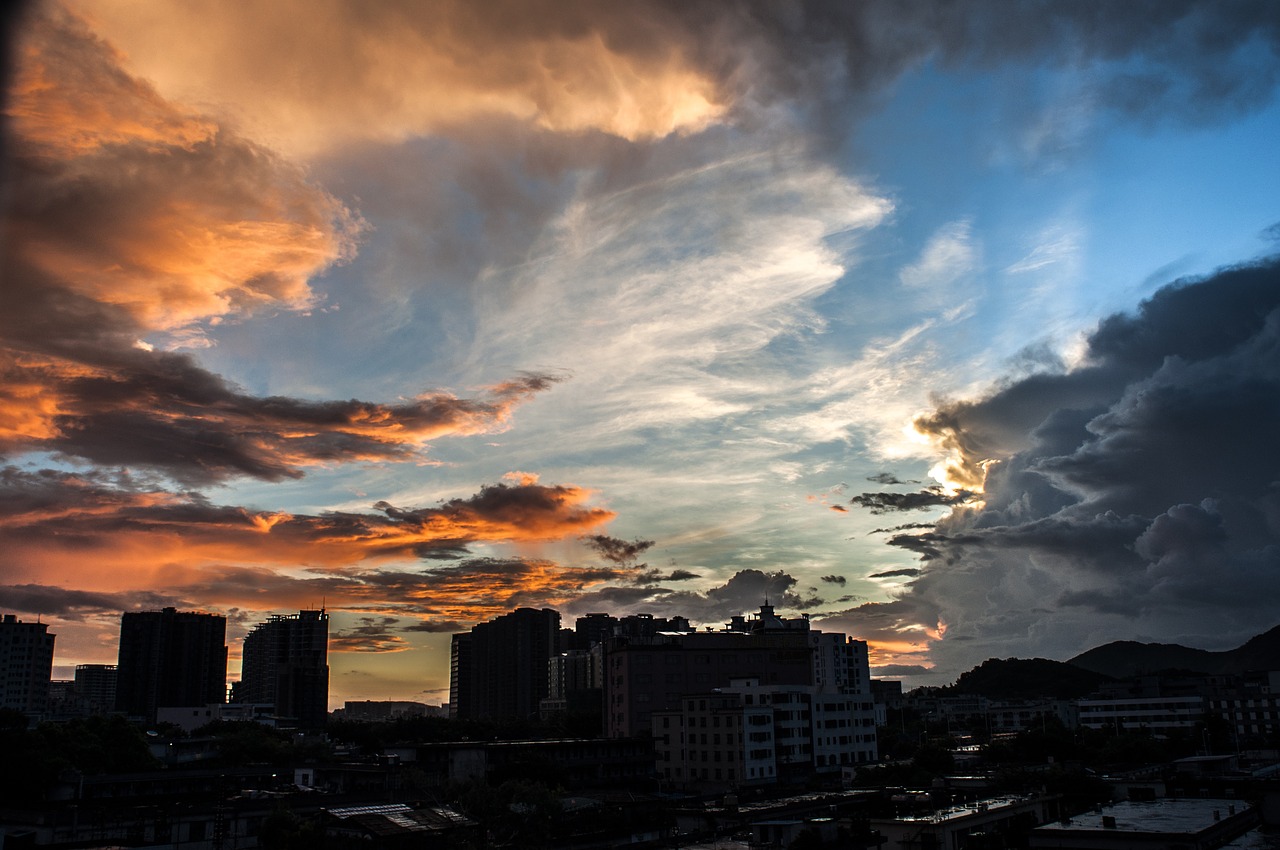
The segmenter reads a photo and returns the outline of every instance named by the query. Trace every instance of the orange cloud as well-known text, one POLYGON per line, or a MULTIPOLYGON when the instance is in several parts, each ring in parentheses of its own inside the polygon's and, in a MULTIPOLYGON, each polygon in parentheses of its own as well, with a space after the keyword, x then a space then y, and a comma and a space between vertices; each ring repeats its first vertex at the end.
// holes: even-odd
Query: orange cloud
POLYGON ((483 116, 513 116, 559 132, 597 130, 630 139, 661 137, 673 132, 697 130, 720 118, 725 109, 723 88, 697 60, 700 36, 677 10, 650 5, 514 1, 476 5, 464 2, 351 4, 340 0, 255 4, 234 10, 210 0, 191 0, 140 7, 134 3, 96 0, 75 5, 97 28, 127 53, 131 67, 171 96, 208 104, 224 111, 274 147, 306 155, 364 139, 393 140, 428 134, 483 116))
POLYGON ((81 21, 55 6, 37 5, 22 26, 6 111, 12 125, 15 174, 8 200, 11 247, 18 261, 46 273, 73 291, 103 303, 120 306, 146 330, 174 330, 201 320, 268 309, 303 309, 314 302, 308 279, 352 254, 363 223, 332 196, 310 183, 300 169, 214 123, 165 101, 148 84, 123 72, 119 53, 93 35, 81 21))
POLYGON ((191 485, 243 475, 269 480, 300 476, 307 466, 355 461, 424 461, 425 442, 442 436, 487 433, 504 428, 514 408, 554 383, 554 377, 525 375, 502 382, 469 399, 438 391, 394 404, 250 397, 186 357, 141 341, 146 336, 199 344, 202 324, 273 309, 304 310, 316 301, 309 280, 352 253, 361 228, 359 218, 307 179, 302 170, 209 120, 173 105, 120 67, 122 56, 91 33, 82 21, 53 5, 36 5, 22 27, 14 79, 6 109, 15 133, 5 223, 9 241, 0 261, 8 297, 0 321, 0 452, 55 452, 109 466, 149 467, 191 485))
POLYGON ((46 471, 31 473, 9 467, 0 471, 0 541, 11 558, 10 574, 32 582, 63 574, 74 560, 73 575, 87 587, 122 590, 150 576, 144 586, 180 587, 187 583, 182 570, 202 570, 204 565, 234 563, 335 568, 371 561, 427 557, 458 557, 469 544, 481 542, 532 542, 574 537, 604 525, 615 517, 611 511, 587 505, 591 492, 571 485, 493 485, 466 499, 453 499, 431 508, 401 509, 382 502, 374 506, 380 513, 332 513, 313 516, 250 511, 237 507, 212 505, 202 497, 188 493, 130 489, 93 476, 46 471))

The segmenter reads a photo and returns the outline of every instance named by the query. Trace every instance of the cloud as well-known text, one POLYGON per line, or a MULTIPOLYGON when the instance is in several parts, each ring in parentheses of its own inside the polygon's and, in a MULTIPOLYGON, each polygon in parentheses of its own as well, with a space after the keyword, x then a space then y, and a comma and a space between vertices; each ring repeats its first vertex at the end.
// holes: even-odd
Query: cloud
POLYGON ((504 429, 514 408, 559 380, 551 374, 527 374, 503 382, 470 399, 436 390, 402 402, 324 401, 250 396, 184 355, 141 340, 200 340, 203 327, 265 313, 308 310, 317 302, 308 280, 352 256, 363 225, 356 214, 309 181, 302 170, 207 118, 183 111, 120 68, 122 57, 56 5, 40 4, 24 26, 7 110, 13 130, 6 206, 7 246, 0 269, 9 297, 0 320, 0 453, 43 452, 106 465, 154 468, 185 484, 206 484, 244 475, 270 481, 298 477, 306 467, 354 461, 424 461, 425 442, 442 436, 487 433, 504 429))
POLYGON ((584 542, 608 561, 620 566, 630 566, 634 564, 636 558, 654 545, 654 541, 637 539, 632 541, 626 541, 604 535, 592 535, 582 538, 584 542))
POLYGON ((941 487, 934 485, 913 493, 892 493, 888 492, 864 493, 851 499, 852 504, 868 509, 871 514, 883 514, 898 511, 923 510, 935 507, 951 507, 968 503, 977 496, 974 492, 962 489, 950 494, 941 487))
MULTIPOLYGON (((756 612, 766 599, 780 611, 806 611, 824 604, 823 600, 813 595, 804 595, 795 591, 798 580, 782 570, 768 572, 746 568, 737 572, 723 583, 700 590, 674 590, 655 584, 646 583, 638 587, 605 586, 586 592, 569 602, 573 613, 606 610, 629 613, 640 613, 660 610, 667 616, 680 615, 689 618, 691 622, 705 624, 726 622, 732 616, 756 612)), ((683 580, 683 571, 676 570, 664 580, 683 580)))
POLYGON ((459 631, 522 606, 562 606, 593 588, 624 577, 611 570, 568 568, 546 560, 473 558, 452 565, 401 570, 362 563, 342 568, 282 569, 272 564, 176 563, 157 565, 142 563, 128 573, 115 563, 77 576, 77 584, 97 585, 101 590, 74 590, 47 583, 0 584, 8 608, 18 612, 55 617, 65 623, 97 619, 118 620, 119 611, 164 607, 200 608, 238 615, 240 623, 254 620, 253 612, 267 612, 319 603, 323 599, 329 611, 359 613, 362 627, 343 633, 352 652, 363 643, 384 648, 402 645, 389 637, 402 632, 442 633, 459 631), (148 582, 168 588, 163 594, 145 589, 148 582), (417 621, 402 627, 392 620, 415 616, 417 621))
POLYGON ((917 676, 934 672, 929 668, 919 665, 890 664, 873 667, 871 671, 874 676, 879 677, 908 676, 917 676))
MULTIPOLYGON (((1274 625, 1274 611, 1264 601, 1280 593, 1280 454, 1272 435, 1280 431, 1280 261, 1271 259, 1168 285, 1131 313, 1109 316, 1089 335, 1083 362, 1073 370, 1021 377, 1001 384, 984 398, 946 403, 916 423, 952 456, 952 477, 981 487, 981 501, 958 505, 926 533, 894 535, 889 544, 920 553, 923 564, 894 601, 861 607, 840 615, 855 634, 858 622, 879 636, 896 629, 933 629, 929 658, 940 668, 963 668, 985 657, 1015 654, 1066 657, 1108 640, 1156 635, 1207 648, 1227 647, 1274 625)), ((874 511, 882 502, 870 498, 864 505, 874 511)))
POLYGON ((231 16, 215 3, 193 1, 141 16, 123 4, 88 5, 85 10, 126 50, 143 73, 183 96, 233 98, 241 121, 289 150, 309 152, 367 138, 390 141, 434 132, 487 116, 514 116, 560 132, 604 131, 634 140, 700 129, 724 110, 718 81, 690 60, 693 36, 674 9, 656 5, 607 7, 584 4, 501 3, 480 14, 465 3, 440 3, 428 9, 407 2, 357 10, 341 2, 322 2, 319 8, 288 4, 231 16), (190 46, 179 62, 170 46, 176 41, 190 46), (282 42, 302 46, 282 53, 282 42))
POLYGON ((845 576, 837 575, 825 575, 821 577, 821 581, 838 585, 843 586, 847 583, 847 579, 845 576))
MULTIPOLYGON (((355 461, 424 462, 427 440, 503 430, 514 408, 556 381, 550 376, 530 375, 490 388, 484 396, 469 399, 442 392, 423 394, 410 401, 388 404, 359 401, 309 401, 284 397, 257 397, 244 394, 185 355, 132 349, 97 358, 94 364, 63 359, 40 362, 18 355, 0 359, 0 371, 12 381, 9 402, 0 418, 0 450, 11 452, 47 452, 109 466, 150 467, 186 484, 208 484, 243 475, 268 481, 302 477, 306 468, 355 461)), ((0 319, 0 328, 9 329, 11 323, 0 319)), ((24 309, 11 319, 20 323, 24 309)), ((26 302, 34 308, 43 298, 26 302)))
POLYGON ((924 289, 937 289, 936 297, 939 303, 955 302, 955 293, 949 289, 959 280, 974 270, 979 258, 979 252, 974 243, 971 222, 966 220, 946 225, 933 235, 926 244, 920 258, 900 271, 899 280, 907 290, 924 289))
POLYGON ((125 611, 154 610, 166 607, 193 608, 194 604, 170 593, 141 589, 124 592, 98 592, 32 584, 2 586, 6 608, 16 611, 54 617, 63 620, 77 621, 93 615, 116 615, 125 611))
POLYGON ((866 480, 887 486, 909 484, 917 484, 922 482, 917 480, 905 481, 900 479, 892 473, 886 472, 881 472, 871 476, 868 476, 866 480))
POLYGON ((382 617, 361 617, 357 619, 357 625, 333 632, 329 637, 329 650, 336 653, 349 652, 372 653, 401 652, 410 648, 407 641, 398 633, 398 618, 387 616, 382 617))
POLYGON ((701 574, 681 569, 675 569, 664 573, 661 569, 642 569, 633 575, 631 580, 633 584, 642 586, 659 584, 663 582, 678 582, 701 578, 701 574))
POLYGON ((1203 123, 1264 102, 1275 86, 1275 69, 1258 56, 1276 52, 1277 36, 1265 4, 1168 4, 1153 2, 1111 5, 1033 3, 1014 7, 992 0, 976 0, 944 6, 886 0, 859 3, 815 2, 781 8, 767 0, 725 6, 717 2, 597 4, 586 2, 502 2, 480 15, 467 3, 388 3, 359 11, 336 0, 314 4, 283 3, 232 12, 209 0, 188 0, 139 13, 129 2, 77 3, 129 56, 137 71, 171 95, 219 106, 275 145, 301 153, 317 153, 367 138, 388 141, 440 133, 487 116, 511 116, 560 133, 604 132, 635 140, 695 132, 717 122, 756 126, 783 104, 810 111, 809 121, 833 131, 831 115, 873 98, 904 73, 930 60, 980 69, 1011 62, 1087 69, 1087 102, 1147 122, 1171 115, 1186 123, 1203 123))
POLYGON ((309 308, 315 301, 307 279, 351 256, 362 227, 359 217, 310 182, 299 168, 208 119, 177 108, 120 68, 122 57, 73 17, 52 4, 34 4, 19 37, 14 78, 6 108, 11 124, 11 169, 7 197, 10 243, 17 262, 54 279, 72 293, 118 308, 147 331, 171 330, 214 317, 309 308))
POLYGON ((84 557, 92 553, 93 562, 104 566, 131 564, 139 572, 175 561, 202 563, 240 560, 247 563, 341 565, 430 556, 443 549, 451 557, 471 543, 486 541, 531 542, 577 536, 614 518, 612 512, 587 505, 590 491, 567 485, 490 485, 469 498, 454 498, 430 508, 399 508, 382 501, 373 506, 377 513, 331 512, 312 516, 215 505, 199 494, 117 485, 101 474, 76 474, 45 470, 34 472, 7 467, 0 469, 0 538, 15 563, 54 565, 69 556, 84 557))
POLYGON ((908 530, 917 529, 927 529, 935 527, 933 523, 923 522, 918 523, 908 523, 890 527, 872 529, 868 534, 885 533, 891 533, 908 530))
POLYGON ((900 569, 890 570, 870 574, 867 578, 915 577, 920 574, 920 570, 913 568, 904 568, 900 569))
POLYGON ((448 633, 455 633, 467 630, 467 626, 457 620, 438 620, 428 619, 419 621, 403 627, 402 631, 411 632, 419 632, 431 634, 448 633))

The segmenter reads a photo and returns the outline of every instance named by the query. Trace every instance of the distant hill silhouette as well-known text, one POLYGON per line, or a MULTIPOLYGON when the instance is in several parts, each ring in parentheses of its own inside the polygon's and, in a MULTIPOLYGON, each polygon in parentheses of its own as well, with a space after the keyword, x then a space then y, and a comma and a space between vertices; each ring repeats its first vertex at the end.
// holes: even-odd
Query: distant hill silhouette
POLYGON ((1029 659, 1010 658, 1006 659, 989 659, 961 676, 949 690, 958 694, 979 694, 993 698, 1022 699, 1049 696, 1062 699, 1080 698, 1094 692, 1100 684, 1112 677, 1069 664, 1041 658, 1029 659))
POLYGON ((1218 652, 1190 648, 1176 644, 1143 643, 1131 641, 1116 641, 1089 650, 1069 660, 1067 664, 1089 671, 1120 679, 1168 670, 1180 670, 1203 674, 1242 673, 1251 670, 1267 670, 1280 668, 1280 625, 1251 639, 1236 649, 1218 652))

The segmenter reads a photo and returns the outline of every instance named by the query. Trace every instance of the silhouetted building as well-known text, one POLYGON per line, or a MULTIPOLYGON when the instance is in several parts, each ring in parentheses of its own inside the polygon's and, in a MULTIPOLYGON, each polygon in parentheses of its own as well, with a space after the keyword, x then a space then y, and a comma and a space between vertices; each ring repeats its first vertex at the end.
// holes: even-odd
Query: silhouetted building
POLYGON ((116 665, 96 664, 82 664, 75 667, 74 694, 83 711, 88 714, 104 714, 113 710, 116 702, 117 676, 117 669, 116 665))
POLYGON ((48 624, 22 622, 15 615, 5 614, 0 622, 0 706, 30 714, 43 714, 48 707, 55 635, 47 633, 48 624))
POLYGON ((1220 717, 1230 726, 1232 739, 1238 746, 1261 747, 1280 740, 1280 671, 1258 671, 1245 674, 1234 688, 1208 700, 1208 711, 1220 717))
POLYGON ((450 691, 449 714, 450 718, 470 718, 472 709, 471 705, 472 673, 471 658, 472 632, 452 634, 450 654, 450 691))
POLYGON ((450 703, 456 707, 456 716, 465 719, 527 719, 538 716, 540 702, 547 697, 549 689, 548 673, 550 657, 559 653, 559 613, 550 609, 521 608, 472 628, 468 639, 456 634, 451 649, 451 686, 450 703))
POLYGON ((871 695, 867 643, 811 629, 807 617, 785 619, 777 616, 767 602, 752 618, 734 617, 724 630, 696 632, 656 631, 651 635, 627 636, 623 633, 605 643, 605 726, 610 738, 652 734, 651 714, 684 710, 683 698, 729 687, 732 680, 752 679, 768 691, 800 686, 809 687, 808 693, 841 696, 824 702, 838 705, 833 731, 814 734, 815 746, 833 746, 834 763, 821 752, 814 752, 812 762, 822 767, 839 765, 847 752, 853 763, 875 759, 874 702, 871 695))
POLYGON ((603 653, 601 645, 597 644, 590 649, 571 649, 551 657, 548 666, 548 696, 540 703, 541 716, 546 719, 554 715, 574 715, 574 728, 585 733, 600 734, 603 723, 603 653))
POLYGON ((198 706, 225 702, 227 651, 225 643, 226 620, 223 616, 205 613, 179 612, 171 607, 159 611, 122 613, 115 702, 116 710, 155 723, 157 707, 198 706))
POLYGON ((324 726, 328 712, 329 668, 327 664, 328 616, 324 610, 301 610, 297 615, 271 615, 267 621, 258 624, 244 639, 241 680, 234 691, 234 700, 239 703, 274 705, 277 716, 294 720, 300 728, 319 728, 324 726))
POLYGON ((360 722, 382 722, 414 717, 440 717, 445 715, 445 710, 440 707, 412 701, 345 701, 343 708, 334 712, 335 719, 339 717, 344 720, 360 722))
POLYGON ((658 632, 650 636, 618 636, 605 643, 605 727, 610 738, 651 734, 651 712, 680 709, 684 695, 702 693, 728 686, 732 679, 755 678, 765 685, 813 685, 815 680, 814 639, 807 619, 784 620, 775 616, 772 607, 766 604, 749 623, 741 617, 724 630, 683 633, 658 632))
POLYGON ((577 637, 577 645, 572 648, 587 649, 603 642, 613 636, 618 625, 618 619, 606 613, 589 613, 575 620, 575 633, 577 637))

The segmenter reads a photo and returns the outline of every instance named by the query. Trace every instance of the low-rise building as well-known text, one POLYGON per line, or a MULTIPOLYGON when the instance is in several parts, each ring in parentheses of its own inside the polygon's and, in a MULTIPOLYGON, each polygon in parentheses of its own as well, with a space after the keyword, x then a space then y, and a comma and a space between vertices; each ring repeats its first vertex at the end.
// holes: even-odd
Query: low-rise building
POLYGON ((971 844, 979 844, 978 836, 1000 836, 992 843, 982 842, 983 846, 1016 846, 1018 837, 1057 817, 1061 799, 1056 795, 1043 796, 994 798, 967 805, 889 819, 872 818, 869 825, 886 840, 886 846, 892 850, 963 850, 971 844))
POLYGON ((863 695, 827 691, 810 686, 761 684, 758 679, 739 679, 721 690, 684 696, 679 709, 654 712, 651 718, 658 777, 680 785, 704 788, 728 788, 802 779, 814 774, 838 774, 844 768, 877 760, 873 704, 863 695))
POLYGON ((1204 698, 1197 695, 1184 696, 1111 699, 1083 699, 1078 701, 1079 722, 1082 727, 1097 730, 1113 728, 1120 732, 1145 729, 1154 732, 1193 729, 1202 719, 1206 706, 1204 698))
POLYGON ((188 733, 214 722, 255 722, 274 727, 279 725, 274 705, 266 704, 232 703, 215 703, 202 706, 180 707, 162 707, 157 709, 157 722, 174 725, 188 733))
POLYGON ((1258 822, 1257 812, 1241 801, 1186 798, 1117 803, 1103 809, 1044 825, 1032 831, 1028 846, 1035 850, 1162 850, 1167 847, 1182 850, 1210 850, 1221 846, 1252 829, 1258 822))

